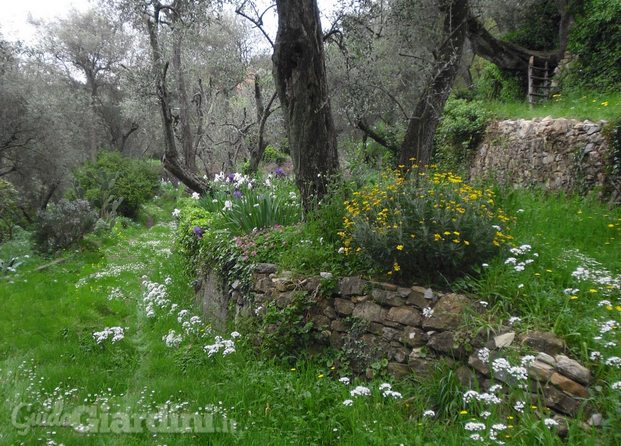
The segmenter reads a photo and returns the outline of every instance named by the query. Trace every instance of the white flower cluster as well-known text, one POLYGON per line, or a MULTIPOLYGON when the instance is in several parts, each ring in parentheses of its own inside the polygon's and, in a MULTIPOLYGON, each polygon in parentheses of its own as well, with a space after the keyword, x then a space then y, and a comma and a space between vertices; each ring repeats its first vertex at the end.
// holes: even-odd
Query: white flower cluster
POLYGON ((196 192, 193 192, 192 194, 192 198, 196 200, 199 200, 200 198, 200 194, 196 192))
POLYGON ((492 364, 492 368, 495 373, 502 373, 506 372, 507 374, 512 376, 519 381, 525 381, 527 378, 527 371, 524 367, 520 366, 511 366, 509 362, 504 358, 496 358, 492 364))
POLYGON ((235 353, 234 341, 230 340, 226 340, 219 336, 215 336, 214 344, 210 345, 204 345, 204 351, 208 353, 208 357, 210 357, 222 350, 222 356, 226 356, 230 354, 235 353))
POLYGON ((175 217, 179 217, 181 213, 180 209, 177 208, 176 207, 172 213, 172 216, 175 217))
POLYGON ((170 332, 166 335, 162 337, 162 339, 166 344, 167 347, 172 348, 177 348, 181 342, 182 342, 183 338, 181 334, 176 334, 174 330, 170 330, 170 332))
POLYGON ((165 285, 154 282, 145 282, 147 291, 147 295, 143 299, 143 301, 146 305, 145 310, 147 314, 147 317, 152 318, 156 316, 156 308, 166 311, 170 306, 171 302, 168 298, 167 290, 165 285))
POLYGON ((245 186, 246 188, 250 190, 254 188, 254 183, 256 180, 246 175, 236 172, 232 176, 227 175, 223 172, 219 172, 221 173, 215 175, 214 183, 218 185, 227 185, 232 184, 235 189, 240 189, 245 186))
POLYGON ((477 356, 479 360, 485 364, 489 364, 489 359, 490 351, 488 348, 484 347, 478 351, 477 356))
POLYGON ((558 426, 558 422, 553 419, 549 418, 545 418, 547 419, 544 419, 544 424, 549 428, 551 428, 555 426, 558 426))
POLYGON ((433 417, 437 414, 432 410, 427 410, 422 413, 423 418, 432 417, 433 417))
POLYGON ((524 413, 524 409, 526 405, 527 404, 523 401, 518 401, 514 404, 513 408, 519 413, 524 413))
POLYGON ((617 381, 617 382, 611 384, 611 389, 616 390, 621 389, 621 381, 617 381))
POLYGON ((102 331, 98 332, 94 332, 92 336, 96 340, 97 344, 99 344, 104 341, 109 339, 112 335, 111 343, 115 343, 123 339, 125 335, 124 328, 116 326, 118 327, 105 327, 102 331))
POLYGON ((422 312, 424 317, 426 318, 430 318, 434 313, 434 311, 432 308, 428 307, 425 307, 422 312))
POLYGON ((479 431, 486 430, 486 426, 484 423, 476 422, 469 422, 464 426, 466 430, 471 431, 479 431))
POLYGON ((492 393, 480 393, 474 390, 469 390, 464 393, 463 398, 464 403, 468 404, 469 403, 476 400, 482 402, 487 405, 499 405, 502 401, 500 398, 492 393))
POLYGON ((514 325, 514 324, 522 321, 521 317, 513 316, 511 317, 510 317, 508 321, 510 325, 514 325))
POLYGON ((600 262, 581 253, 576 249, 565 252, 561 259, 562 263, 570 263, 579 262, 582 266, 577 267, 571 274, 575 278, 580 281, 590 281, 603 286, 602 292, 610 294, 612 290, 621 290, 621 275, 613 276, 611 272, 602 266, 600 262))
POLYGON ((363 386, 358 386, 349 392, 352 397, 365 396, 370 396, 372 391, 368 388, 363 386))
POLYGON ((350 381, 351 380, 347 377, 342 377, 339 379, 339 383, 340 382, 346 385, 349 385, 350 381))
POLYGON ((521 360, 521 366, 523 367, 527 367, 533 362, 536 360, 535 356, 531 355, 525 355, 521 360))

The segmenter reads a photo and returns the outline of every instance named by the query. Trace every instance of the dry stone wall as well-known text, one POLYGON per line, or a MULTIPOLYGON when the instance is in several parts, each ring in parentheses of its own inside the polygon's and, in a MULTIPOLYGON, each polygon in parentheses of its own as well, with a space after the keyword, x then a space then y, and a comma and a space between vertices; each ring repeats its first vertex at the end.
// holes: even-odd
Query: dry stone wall
POLYGON ((582 122, 572 119, 547 117, 530 120, 509 120, 492 122, 488 127, 486 134, 476 153, 469 173, 475 177, 492 177, 501 183, 518 187, 539 185, 551 190, 563 190, 569 192, 579 190, 590 190, 594 187, 603 187, 606 183, 606 169, 608 145, 602 131, 606 121, 595 123, 587 120, 582 122))
POLYGON ((196 296, 197 303, 216 326, 225 324, 226 319, 253 320, 258 328, 257 343, 264 334, 276 333, 281 327, 263 320, 268 308, 285 309, 301 297, 311 303, 304 315, 304 322, 312 322, 317 349, 328 346, 349 354, 348 363, 360 375, 369 372, 371 364, 387 359, 386 369, 393 375, 421 380, 428 378, 439 364, 447 363, 455 368, 462 385, 487 391, 493 384, 522 385, 527 389, 534 405, 541 400, 560 417, 581 414, 591 417, 594 408, 586 401, 592 377, 588 369, 567 356, 565 343, 553 333, 532 331, 520 332, 511 327, 502 327, 496 332, 477 331, 473 321, 473 314, 483 316, 486 307, 464 295, 438 292, 418 286, 400 287, 392 284, 371 282, 359 277, 343 277, 330 292, 322 292, 323 277, 293 277, 290 272, 277 273, 277 265, 260 264, 255 272, 251 290, 253 294, 252 302, 241 295, 238 283, 216 289, 213 277, 204 281, 196 296), (509 353, 514 358, 522 358, 521 364, 510 364, 502 359, 509 353))

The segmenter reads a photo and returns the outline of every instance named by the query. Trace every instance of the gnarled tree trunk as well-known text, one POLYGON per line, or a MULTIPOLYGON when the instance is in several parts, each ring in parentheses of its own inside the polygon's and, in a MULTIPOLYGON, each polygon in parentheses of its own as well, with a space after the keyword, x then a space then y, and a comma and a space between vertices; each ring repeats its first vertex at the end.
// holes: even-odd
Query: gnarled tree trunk
POLYGON ((273 73, 280 102, 283 109, 297 184, 300 190, 303 205, 307 210, 313 195, 320 201, 327 190, 327 181, 329 176, 338 172, 339 165, 335 132, 328 92, 322 34, 318 9, 316 0, 276 0, 279 26, 274 48, 273 61, 273 73))
POLYGON ((427 84, 410 120, 401 149, 399 164, 407 168, 411 166, 413 157, 421 168, 430 163, 433 149, 433 141, 436 129, 439 123, 442 111, 449 96, 458 73, 462 52, 467 30, 468 6, 467 0, 449 0, 442 3, 441 8, 445 14, 443 29, 444 40, 437 52, 436 60, 432 69, 432 75, 427 84))

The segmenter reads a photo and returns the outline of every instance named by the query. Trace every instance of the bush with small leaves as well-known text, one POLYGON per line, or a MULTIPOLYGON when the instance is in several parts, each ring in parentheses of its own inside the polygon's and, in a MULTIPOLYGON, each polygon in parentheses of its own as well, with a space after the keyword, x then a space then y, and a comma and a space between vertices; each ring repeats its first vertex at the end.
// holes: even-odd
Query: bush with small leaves
POLYGON ((78 242, 88 233, 94 229, 98 216, 86 200, 82 200, 70 201, 66 199, 62 199, 56 204, 50 203, 45 211, 39 211, 37 215, 37 223, 35 226, 33 237, 36 249, 43 253, 50 253, 62 249, 66 249, 78 242))

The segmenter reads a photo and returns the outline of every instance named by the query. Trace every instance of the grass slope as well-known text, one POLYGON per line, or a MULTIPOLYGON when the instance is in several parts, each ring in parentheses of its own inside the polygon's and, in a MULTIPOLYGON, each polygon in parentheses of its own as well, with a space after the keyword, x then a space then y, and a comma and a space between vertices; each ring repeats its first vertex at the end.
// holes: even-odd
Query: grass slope
MULTIPOLYGON (((221 350, 209 358, 201 347, 216 343, 208 325, 198 324, 194 335, 186 335, 178 317, 187 322, 193 313, 191 279, 184 275, 182 260, 171 250, 174 224, 160 208, 150 204, 147 211, 160 222, 150 229, 133 227, 103 239, 101 247, 85 251, 40 273, 31 270, 46 261, 33 256, 14 274, 0 279, 0 444, 161 445, 333 445, 460 445, 473 442, 471 420, 485 424, 481 435, 488 444, 559 445, 562 441, 536 417, 536 408, 527 407, 522 414, 511 407, 523 397, 518 389, 507 389, 502 398, 509 404, 500 406, 463 405, 463 391, 454 373, 444 367, 427 386, 408 381, 393 386, 403 397, 384 396, 381 377, 364 384, 353 380, 347 385, 338 379, 352 376, 335 368, 332 359, 324 355, 310 359, 303 355, 289 363, 259 355, 244 334, 233 340, 236 352, 223 356, 221 350), (101 413, 196 413, 212 415, 218 427, 224 419, 236 421, 236 433, 151 433, 143 426, 143 433, 79 433, 69 426, 36 426, 21 435, 10 420, 19 403, 32 404, 19 410, 19 422, 32 413, 53 412, 61 404, 68 413, 82 405, 96 406, 101 413), (109 339, 98 344, 92 336, 106 327, 124 327, 124 338, 112 344, 109 339), (166 286, 160 297, 170 302, 153 305, 154 318, 149 316, 147 283, 166 286), (183 339, 178 347, 168 347, 162 338, 182 332, 183 339), (357 385, 365 385, 371 395, 355 397, 351 394, 357 385), (179 316, 180 309, 188 309, 189 315, 179 316), (423 415, 430 408, 436 416, 423 415), (489 439, 494 430, 496 441, 489 439)), ((611 213, 589 199, 544 196, 535 193, 507 194, 502 205, 508 213, 519 216, 521 224, 514 235, 519 243, 532 245, 524 256, 535 259, 521 272, 504 257, 490 264, 479 278, 465 279, 460 286, 478 292, 499 318, 520 317, 524 328, 552 328, 568 339, 573 350, 585 359, 597 349, 606 359, 620 354, 616 327, 602 340, 594 339, 606 320, 621 321, 621 311, 617 311, 621 213, 611 213), (611 278, 612 282, 598 283, 594 275, 584 282, 571 275, 580 264, 611 278), (601 343, 614 340, 616 346, 603 348, 601 343), (612 300, 610 307, 598 304, 604 299, 612 300), (601 263, 588 267, 588 258, 601 263), (572 287, 570 295, 562 290, 572 287)), ((596 361, 591 364, 599 379, 592 398, 606 409, 603 429, 586 432, 571 424, 568 445, 617 444, 621 391, 610 388, 621 376, 619 369, 596 361)), ((0 253, 28 254, 27 243, 22 239, 17 244, 1 246, 0 253)), ((491 321, 478 321, 477 330, 491 321)))

